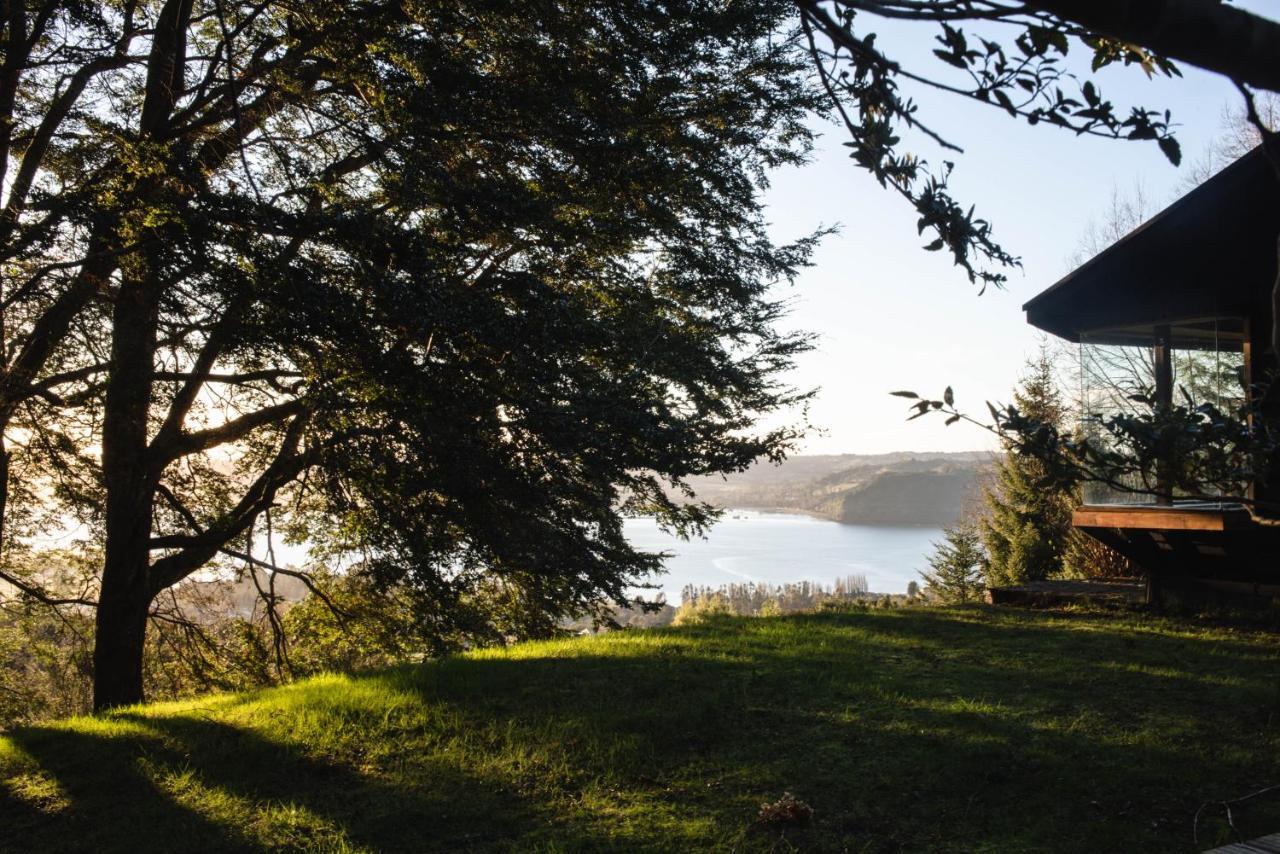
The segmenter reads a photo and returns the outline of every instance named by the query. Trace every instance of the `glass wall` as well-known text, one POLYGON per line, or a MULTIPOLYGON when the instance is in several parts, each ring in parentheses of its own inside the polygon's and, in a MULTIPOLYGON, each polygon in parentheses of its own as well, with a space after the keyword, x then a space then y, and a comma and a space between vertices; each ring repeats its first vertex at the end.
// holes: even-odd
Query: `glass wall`
MULTIPOLYGON (((1104 444, 1113 441, 1101 425, 1118 414, 1150 415, 1157 400, 1192 406, 1209 403, 1225 413, 1237 413, 1247 401, 1247 377, 1245 359, 1246 325, 1239 319, 1215 318, 1174 322, 1160 325, 1139 325, 1099 330, 1080 336, 1080 402, 1084 435, 1093 442, 1104 444)), ((1155 504, 1178 500, 1178 494, 1165 494, 1155 465, 1124 480, 1129 489, 1101 484, 1086 484, 1083 497, 1086 504, 1155 504)))

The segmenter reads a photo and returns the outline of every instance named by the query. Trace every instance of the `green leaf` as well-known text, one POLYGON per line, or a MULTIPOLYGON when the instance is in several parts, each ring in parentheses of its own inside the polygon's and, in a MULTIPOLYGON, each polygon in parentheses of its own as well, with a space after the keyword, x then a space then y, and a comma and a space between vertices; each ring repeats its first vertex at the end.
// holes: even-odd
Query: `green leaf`
POLYGON ((1166 136, 1158 139, 1158 144, 1161 150, 1173 165, 1178 166, 1181 160, 1181 154, 1180 145, 1174 137, 1166 136))
POLYGON ((952 388, 949 385, 944 392, 943 399, 946 405, 950 406, 954 405, 954 396, 952 388))
POLYGON ((993 96, 1000 105, 1003 108, 1012 116, 1016 116, 1017 112, 1011 100, 1005 92, 1001 89, 996 89, 991 92, 993 96))
POLYGON ((893 396, 912 399, 918 399, 920 395, 911 391, 901 390, 891 392, 889 393, 893 396))

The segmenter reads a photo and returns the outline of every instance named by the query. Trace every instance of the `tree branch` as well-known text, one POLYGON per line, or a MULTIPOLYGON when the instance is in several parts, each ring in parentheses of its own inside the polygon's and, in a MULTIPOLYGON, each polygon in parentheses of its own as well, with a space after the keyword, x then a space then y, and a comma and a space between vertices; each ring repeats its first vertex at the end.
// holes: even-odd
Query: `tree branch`
POLYGON ((96 607, 98 602, 79 597, 71 598, 57 597, 49 593, 39 586, 33 585, 7 572, 0 570, 0 580, 9 584, 18 589, 21 593, 46 605, 55 607, 73 605, 96 607))
POLYGON ((153 441, 150 452, 153 469, 158 472, 171 462, 182 457, 237 440, 262 427, 285 420, 304 411, 306 405, 299 398, 283 403, 265 407, 228 421, 216 427, 190 432, 169 433, 163 439, 159 436, 153 441))
POLYGON ((314 453, 299 453, 298 449, 308 418, 301 414, 294 417, 287 430, 275 458, 246 491, 239 502, 217 522, 196 536, 174 536, 154 538, 151 543, 151 549, 180 548, 178 552, 159 559, 150 567, 151 590, 158 591, 177 583, 217 554, 224 546, 246 530, 261 513, 274 501, 275 493, 314 461, 314 453))
POLYGON ((1024 0, 1027 6, 1044 11, 1120 41, 1139 44, 1165 56, 1223 74, 1234 80, 1274 91, 1280 90, 1280 24, 1215 0, 1024 0))

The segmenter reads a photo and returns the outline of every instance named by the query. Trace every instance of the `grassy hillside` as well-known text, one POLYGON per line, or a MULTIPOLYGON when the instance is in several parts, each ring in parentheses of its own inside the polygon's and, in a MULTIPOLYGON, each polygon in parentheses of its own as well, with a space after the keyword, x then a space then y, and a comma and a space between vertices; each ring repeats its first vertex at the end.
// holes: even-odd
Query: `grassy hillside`
MULTIPOLYGON (((859 611, 764 619, 726 619, 692 627, 524 645, 356 678, 330 676, 253 694, 208 697, 16 731, 0 740, 0 846, 25 851, 293 850, 803 850, 1190 851, 1196 807, 1280 781, 1280 644, 1274 636, 1130 617, 970 609, 859 611), (760 804, 791 792, 814 809, 806 825, 772 827, 757 822, 760 804)), ((1234 811, 1247 832, 1280 830, 1280 797, 1261 797, 1234 811)), ((1220 838, 1224 825, 1215 817, 1201 841, 1220 838)))

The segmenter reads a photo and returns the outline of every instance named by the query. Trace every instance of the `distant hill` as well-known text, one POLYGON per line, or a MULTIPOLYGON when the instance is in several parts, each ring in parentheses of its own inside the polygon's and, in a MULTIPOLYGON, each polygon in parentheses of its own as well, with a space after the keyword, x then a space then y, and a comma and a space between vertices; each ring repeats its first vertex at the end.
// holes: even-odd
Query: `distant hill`
POLYGON ((699 500, 727 508, 807 512, 847 524, 898 525, 946 525, 957 519, 967 503, 977 498, 983 478, 990 470, 996 456, 988 452, 900 452, 874 455, 805 455, 793 457, 778 465, 763 463, 737 474, 690 479, 699 500))

